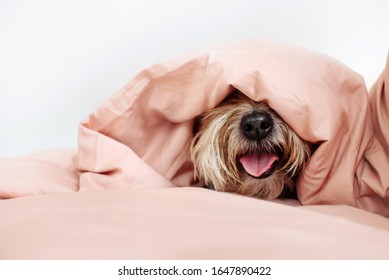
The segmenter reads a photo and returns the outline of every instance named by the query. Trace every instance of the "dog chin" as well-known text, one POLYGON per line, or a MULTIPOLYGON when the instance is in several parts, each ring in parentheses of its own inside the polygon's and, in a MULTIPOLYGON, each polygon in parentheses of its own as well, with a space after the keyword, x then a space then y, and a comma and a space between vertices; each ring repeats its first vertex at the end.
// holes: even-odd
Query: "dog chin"
POLYGON ((264 199, 271 200, 275 199, 281 196, 289 187, 290 183, 286 180, 282 174, 275 172, 269 176, 265 178, 259 179, 261 178, 256 178, 246 173, 241 175, 242 179, 242 183, 236 190, 236 192, 242 195, 257 197, 260 197, 264 199))

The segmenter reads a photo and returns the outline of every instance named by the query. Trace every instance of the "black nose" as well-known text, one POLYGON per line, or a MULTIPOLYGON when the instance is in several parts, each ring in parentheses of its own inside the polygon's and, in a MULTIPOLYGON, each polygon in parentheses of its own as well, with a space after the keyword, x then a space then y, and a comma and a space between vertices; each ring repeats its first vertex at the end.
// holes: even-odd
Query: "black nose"
POLYGON ((266 112, 257 112, 255 111, 243 117, 240 124, 240 129, 245 136, 249 139, 254 140, 258 140, 264 138, 269 134, 272 129, 273 125, 273 121, 270 115, 266 112))

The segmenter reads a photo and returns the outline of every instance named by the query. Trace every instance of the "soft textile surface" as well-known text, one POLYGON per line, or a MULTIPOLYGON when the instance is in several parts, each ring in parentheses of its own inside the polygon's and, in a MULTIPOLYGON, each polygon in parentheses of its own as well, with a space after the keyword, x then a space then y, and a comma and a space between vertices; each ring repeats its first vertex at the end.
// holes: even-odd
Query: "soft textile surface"
POLYGON ((79 166, 83 172, 80 178, 80 190, 122 188, 187 186, 192 184, 193 169, 189 159, 189 147, 192 136, 192 120, 205 110, 213 107, 235 88, 257 101, 265 101, 304 139, 318 146, 305 170, 298 179, 297 186, 298 197, 302 204, 345 204, 389 216, 389 159, 382 142, 374 136, 372 115, 382 109, 387 113, 387 103, 378 103, 371 113, 367 91, 362 78, 340 63, 326 56, 288 45, 258 41, 253 41, 235 45, 224 46, 177 58, 151 67, 143 71, 121 90, 109 99, 81 125, 79 132, 79 166))
POLYGON ((381 215, 388 215, 388 152, 389 97, 388 93, 389 69, 385 70, 368 97, 361 77, 337 62, 327 57, 297 48, 273 43, 251 42, 186 56, 153 66, 141 73, 122 90, 107 101, 80 126, 78 150, 52 150, 17 158, 0 158, 0 259, 389 259, 389 220, 381 215), (188 160, 193 118, 206 109, 214 106, 230 92, 234 86, 253 99, 267 101, 296 131, 303 138, 319 145, 298 183, 297 188, 300 200, 305 206, 294 200, 268 201, 192 187, 192 166, 188 160))
POLYGON ((68 150, 50 150, 21 157, 9 158, 0 158, 0 198, 12 198, 37 194, 43 194, 53 192, 65 192, 78 191, 78 180, 79 172, 74 164, 76 154, 75 150, 70 149, 68 150))
MULTIPOLYGON (((53 193, 44 195, 33 195, 0 201, 0 259, 389 259, 389 222, 387 218, 348 206, 300 206, 294 201, 271 202, 237 195, 190 187, 176 188, 151 188, 78 192, 60 192, 52 183, 53 175, 62 175, 61 171, 49 170, 52 178, 42 177, 40 183, 53 186, 53 193)), ((74 190, 72 181, 77 179, 77 173, 69 173, 67 182, 55 179, 62 184, 64 189, 74 190)), ((69 151, 57 151, 52 153, 56 159, 69 157, 69 151)), ((47 155, 43 154, 40 172, 45 172, 47 155)), ((40 158, 38 153, 33 160, 40 158)), ((32 162, 30 157, 25 163, 32 162)), ((37 164, 35 171, 40 170, 37 164)), ((21 168, 19 174, 24 173, 21 168)))

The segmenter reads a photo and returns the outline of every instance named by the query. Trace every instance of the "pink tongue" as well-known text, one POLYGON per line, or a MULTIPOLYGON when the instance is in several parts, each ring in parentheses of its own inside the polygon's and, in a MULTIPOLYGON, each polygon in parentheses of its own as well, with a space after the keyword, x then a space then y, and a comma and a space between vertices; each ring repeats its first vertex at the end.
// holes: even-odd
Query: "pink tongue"
POLYGON ((275 161, 279 159, 276 155, 272 154, 262 153, 263 154, 256 153, 252 153, 254 154, 248 154, 244 156, 239 159, 240 162, 243 166, 246 171, 246 172, 255 177, 259 177, 264 173, 270 169, 275 161))

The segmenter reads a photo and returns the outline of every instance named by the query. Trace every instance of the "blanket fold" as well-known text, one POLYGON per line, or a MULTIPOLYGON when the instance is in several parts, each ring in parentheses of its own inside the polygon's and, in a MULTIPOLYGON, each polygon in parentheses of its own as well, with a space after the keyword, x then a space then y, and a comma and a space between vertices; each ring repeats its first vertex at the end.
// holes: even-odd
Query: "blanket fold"
POLYGON ((180 57, 150 67, 143 71, 121 90, 110 98, 80 126, 79 149, 79 166, 84 171, 81 177, 81 189, 94 186, 98 188, 154 186, 168 187, 193 185, 193 169, 189 157, 189 148, 192 137, 192 127, 194 118, 206 110, 214 107, 235 88, 254 100, 268 103, 295 131, 302 138, 318 146, 306 168, 297 180, 297 191, 300 202, 304 204, 346 204, 389 216, 388 196, 389 182, 389 164, 387 152, 389 135, 384 128, 388 126, 388 94, 383 85, 388 78, 387 70, 373 89, 372 106, 369 106, 369 97, 362 77, 339 62, 327 56, 293 46, 263 41, 251 41, 239 44, 224 46, 180 57), (116 184, 109 183, 112 177, 116 184))
POLYGON ((389 216, 389 82, 389 58, 385 69, 368 94, 362 77, 336 60, 324 55, 297 47, 278 43, 261 41, 250 41, 237 44, 227 45, 184 55, 152 66, 144 70, 94 112, 79 127, 78 151, 48 152, 16 159, 0 159, 1 178, 0 198, 9 198, 40 193, 113 189, 159 188, 197 186, 193 179, 193 167, 190 159, 189 148, 193 136, 192 127, 196 116, 215 106, 236 88, 253 100, 265 102, 283 118, 301 138, 316 145, 316 149, 306 167, 297 180, 296 187, 299 201, 304 205, 321 204, 344 204, 389 216), (25 175, 23 178, 14 174, 20 174, 21 167, 25 175))
POLYGON ((55 149, 38 152, 25 156, 10 158, 0 158, 0 199, 6 199, 34 195, 38 194, 75 192, 79 190, 79 179, 80 173, 76 166, 77 151, 73 149, 65 149, 59 150, 55 149))

